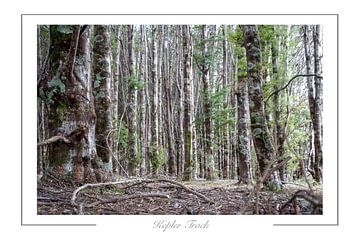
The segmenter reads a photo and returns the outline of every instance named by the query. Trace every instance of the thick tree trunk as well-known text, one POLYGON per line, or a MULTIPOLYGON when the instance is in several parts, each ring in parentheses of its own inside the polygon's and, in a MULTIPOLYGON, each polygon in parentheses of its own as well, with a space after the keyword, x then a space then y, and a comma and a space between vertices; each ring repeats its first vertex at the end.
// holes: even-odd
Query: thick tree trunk
POLYGON ((183 42, 184 66, 183 70, 184 84, 184 126, 183 124, 184 132, 184 164, 185 162, 183 179, 186 181, 192 180, 192 176, 192 145, 191 112, 192 103, 191 102, 191 84, 190 73, 191 69, 190 60, 190 30, 188 25, 184 25, 182 28, 183 42))
MULTIPOLYGON (((89 31, 88 26, 73 26, 61 25, 62 26, 50 25, 49 80, 45 88, 40 87, 40 90, 45 90, 50 108, 48 125, 50 137, 57 136, 65 137, 69 143, 56 142, 49 145, 50 172, 60 175, 71 173, 76 181, 83 181, 84 177, 88 180, 92 180, 90 160, 96 160, 96 149, 93 140, 92 129, 94 126, 96 117, 93 108, 93 104, 91 100, 90 68, 89 31)), ((101 174, 95 167, 95 173, 99 173, 99 180, 101 180, 101 174)))
MULTIPOLYGON (((242 28, 244 36, 244 43, 246 51, 248 84, 249 103, 251 124, 252 136, 261 175, 263 175, 267 166, 274 158, 274 151, 269 131, 267 127, 265 116, 263 95, 262 88, 261 61, 261 54, 260 45, 257 27, 254 25, 244 25, 242 28)), ((276 177, 276 175, 273 175, 266 180, 265 184, 270 187, 278 187, 280 182, 276 177)))
POLYGON ((95 25, 94 30, 93 66, 95 107, 97 119, 96 124, 96 142, 98 155, 102 161, 104 170, 107 178, 109 179, 112 175, 112 164, 111 155, 109 148, 112 144, 110 135, 112 128, 112 118, 111 95, 111 63, 110 58, 111 50, 110 43, 109 26, 105 25, 95 25))

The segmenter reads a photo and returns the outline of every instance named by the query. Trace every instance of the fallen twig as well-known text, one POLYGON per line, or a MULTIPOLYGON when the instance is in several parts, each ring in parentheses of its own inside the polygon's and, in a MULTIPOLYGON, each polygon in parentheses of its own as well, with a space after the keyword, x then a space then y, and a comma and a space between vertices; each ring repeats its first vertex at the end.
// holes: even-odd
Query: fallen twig
POLYGON ((108 199, 95 202, 85 206, 87 208, 93 207, 99 205, 99 204, 112 203, 116 203, 120 201, 128 200, 132 199, 141 198, 156 197, 165 198, 169 199, 170 197, 169 195, 156 193, 150 193, 148 194, 143 194, 127 195, 115 198, 108 199))

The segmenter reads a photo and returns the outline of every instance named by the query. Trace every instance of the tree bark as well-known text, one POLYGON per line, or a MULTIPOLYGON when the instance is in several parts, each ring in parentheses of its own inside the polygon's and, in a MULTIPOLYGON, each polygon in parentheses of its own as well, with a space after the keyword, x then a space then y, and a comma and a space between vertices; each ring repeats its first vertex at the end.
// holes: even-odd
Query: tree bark
POLYGON ((184 126, 183 124, 184 132, 184 164, 185 162, 184 171, 184 175, 183 179, 186 181, 192 180, 192 145, 191 108, 192 107, 191 100, 191 84, 190 73, 191 69, 190 60, 190 29, 188 25, 183 25, 182 28, 183 42, 184 66, 183 70, 184 84, 184 126))
POLYGON ((105 178, 110 179, 112 175, 112 164, 111 155, 109 148, 112 144, 112 138, 109 136, 112 126, 111 87, 111 65, 110 56, 111 52, 110 41, 109 26, 105 25, 94 25, 94 30, 93 64, 94 86, 95 107, 97 119, 96 122, 96 142, 98 155, 103 163, 103 168, 105 172, 105 178))
POLYGON ((134 62, 134 30, 132 24, 127 27, 128 33, 128 58, 129 62, 128 83, 129 88, 128 92, 129 104, 128 110, 129 126, 129 140, 128 144, 129 150, 128 167, 128 171, 130 176, 136 176, 137 158, 137 130, 136 132, 137 124, 137 116, 136 112, 137 106, 137 79, 135 75, 134 68, 135 67, 134 62))
MULTIPOLYGON (((323 158, 322 147, 322 107, 323 103, 322 94, 322 78, 315 76, 314 80, 315 86, 314 114, 314 120, 313 124, 314 128, 314 135, 315 157, 315 180, 320 183, 322 179, 322 175, 321 171, 323 158)), ((322 73, 321 67, 320 44, 320 25, 314 25, 313 28, 313 33, 314 55, 314 73, 319 77, 322 73)))
MULTIPOLYGON (((261 59, 261 54, 259 38, 257 27, 254 25, 244 25, 242 27, 244 38, 244 43, 246 51, 247 65, 248 88, 250 116, 251 122, 252 137, 254 144, 258 163, 261 175, 263 176, 267 166, 274 158, 274 150, 269 131, 267 127, 264 109, 264 102, 262 88, 261 59)), ((270 187, 278 187, 280 183, 275 174, 271 176, 265 182, 266 185, 270 187)))
POLYGON ((158 112, 158 73, 157 69, 158 59, 158 31, 157 26, 153 26, 152 31, 152 57, 151 74, 152 92, 151 107, 152 105, 151 114, 151 120, 152 118, 151 127, 151 143, 150 148, 151 160, 152 170, 153 176, 157 177, 160 162, 159 161, 159 146, 158 144, 159 140, 158 129, 159 125, 158 112))
POLYGON ((238 78, 237 103, 237 110, 238 115, 237 119, 238 135, 237 133, 238 141, 238 154, 239 160, 238 171, 238 175, 239 183, 249 184, 251 183, 250 170, 249 166, 251 158, 250 144, 249 125, 249 112, 248 85, 246 77, 246 69, 242 69, 241 66, 245 64, 240 64, 240 62, 244 62, 245 54, 240 48, 238 56, 238 68, 237 72, 238 74, 237 78, 238 78))
MULTIPOLYGON (((272 25, 271 53, 272 67, 272 81, 274 82, 273 87, 275 93, 273 97, 274 111, 274 132, 275 156, 280 162, 283 161, 284 151, 284 134, 282 126, 280 120, 281 111, 280 106, 280 98, 279 85, 281 85, 281 81, 278 72, 279 58, 278 60, 279 54, 279 46, 278 37, 275 31, 275 27, 272 25)), ((286 176, 286 165, 279 168, 279 174, 280 178, 283 182, 287 181, 286 176)))

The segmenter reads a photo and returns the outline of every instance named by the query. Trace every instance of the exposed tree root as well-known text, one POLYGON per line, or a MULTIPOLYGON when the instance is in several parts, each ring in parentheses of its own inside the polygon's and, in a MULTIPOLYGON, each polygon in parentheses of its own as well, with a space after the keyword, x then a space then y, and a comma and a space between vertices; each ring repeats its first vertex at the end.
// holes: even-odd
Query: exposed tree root
POLYGON ((113 185, 118 185, 124 184, 124 186, 120 188, 123 189, 130 188, 136 185, 142 184, 157 183, 166 183, 173 187, 180 188, 185 191, 191 194, 195 195, 210 204, 214 204, 214 201, 213 201, 204 195, 194 190, 187 187, 179 182, 167 179, 131 179, 127 180, 111 182, 90 184, 85 184, 75 190, 72 195, 71 201, 71 205, 79 207, 77 210, 80 215, 84 208, 93 207, 100 204, 111 203, 117 203, 115 202, 126 200, 138 198, 146 198, 150 197, 171 198, 166 194, 155 193, 141 194, 128 195, 110 199, 104 200, 100 200, 96 202, 86 205, 76 203, 77 195, 83 190, 87 188, 102 187, 113 185))

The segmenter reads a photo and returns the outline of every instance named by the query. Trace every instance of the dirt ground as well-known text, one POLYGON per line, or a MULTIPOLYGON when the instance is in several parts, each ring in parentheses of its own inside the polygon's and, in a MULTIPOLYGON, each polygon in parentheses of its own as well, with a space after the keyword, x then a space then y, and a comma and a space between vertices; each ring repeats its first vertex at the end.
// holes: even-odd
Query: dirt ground
POLYGON ((273 215, 284 214, 322 214, 322 190, 318 187, 311 194, 306 186, 290 184, 286 184, 281 192, 260 191, 257 198, 255 192, 251 186, 238 185, 236 180, 221 180, 209 182, 201 180, 189 182, 176 182, 172 180, 167 181, 147 180, 136 179, 113 185, 105 185, 93 187, 87 187, 74 195, 74 191, 82 185, 65 179, 60 179, 50 176, 38 183, 38 190, 37 211, 39 215, 83 214, 88 215, 107 215, 111 214, 120 215, 144 215, 148 214, 155 215, 208 215, 269 214, 273 215))

